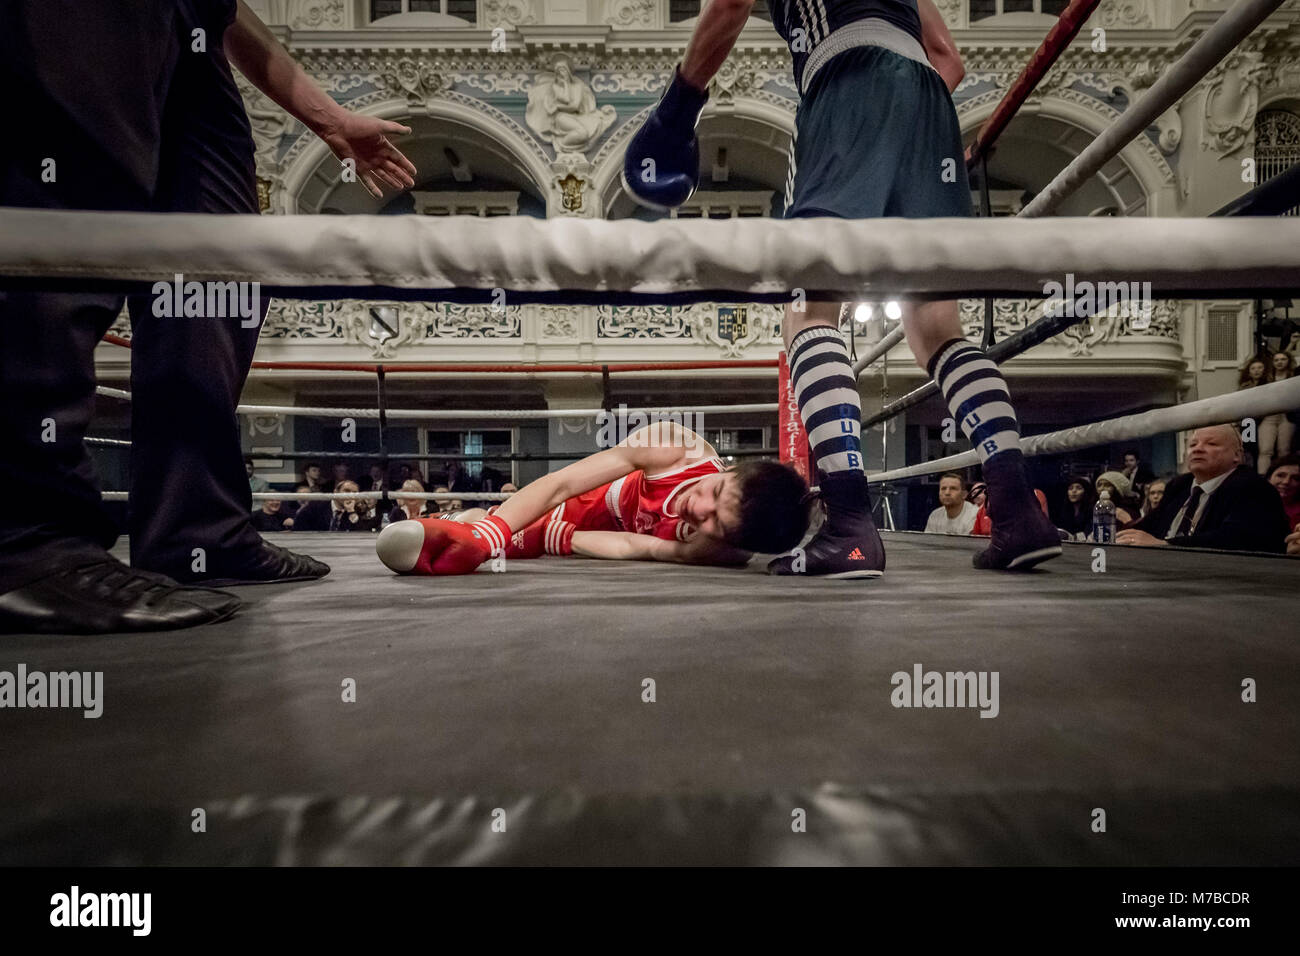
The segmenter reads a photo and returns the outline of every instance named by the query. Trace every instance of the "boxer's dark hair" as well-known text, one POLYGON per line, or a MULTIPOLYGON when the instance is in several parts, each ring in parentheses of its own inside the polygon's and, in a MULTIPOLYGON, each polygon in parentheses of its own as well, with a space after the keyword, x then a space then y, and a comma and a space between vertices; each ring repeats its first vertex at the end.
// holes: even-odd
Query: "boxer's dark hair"
POLYGON ((756 460, 742 463, 734 468, 740 497, 740 524, 727 536, 727 543, 744 550, 767 554, 776 554, 790 550, 798 544, 807 529, 811 502, 807 494, 808 486, 802 477, 789 466, 771 460, 756 460))

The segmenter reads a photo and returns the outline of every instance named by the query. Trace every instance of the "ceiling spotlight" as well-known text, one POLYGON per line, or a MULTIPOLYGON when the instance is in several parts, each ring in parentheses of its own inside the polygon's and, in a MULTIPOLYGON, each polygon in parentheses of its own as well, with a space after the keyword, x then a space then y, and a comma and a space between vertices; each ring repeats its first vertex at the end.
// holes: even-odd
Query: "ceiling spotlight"
POLYGON ((856 308, 854 314, 854 320, 859 323, 866 323, 871 319, 874 313, 873 306, 867 302, 862 302, 856 308))
POLYGON ((894 321, 901 319, 902 314, 901 305, 896 301, 890 301, 886 302, 884 309, 887 318, 894 321))

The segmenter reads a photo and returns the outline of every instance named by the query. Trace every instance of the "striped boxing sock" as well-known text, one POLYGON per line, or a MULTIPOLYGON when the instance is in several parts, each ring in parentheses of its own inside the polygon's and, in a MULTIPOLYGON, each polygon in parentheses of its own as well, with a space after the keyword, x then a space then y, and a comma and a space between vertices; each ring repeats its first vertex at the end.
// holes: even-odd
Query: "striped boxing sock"
POLYGON ((857 383, 841 333, 836 328, 815 325, 797 334, 791 342, 789 361, 791 385, 799 405, 815 466, 827 475, 842 472, 864 473, 860 439, 861 411, 857 383))
POLYGON ((1010 451, 1020 452, 1018 422, 1003 375, 981 348, 964 339, 954 339, 942 345, 931 359, 929 372, 940 388, 955 419, 978 453, 982 465, 996 455, 1010 451))

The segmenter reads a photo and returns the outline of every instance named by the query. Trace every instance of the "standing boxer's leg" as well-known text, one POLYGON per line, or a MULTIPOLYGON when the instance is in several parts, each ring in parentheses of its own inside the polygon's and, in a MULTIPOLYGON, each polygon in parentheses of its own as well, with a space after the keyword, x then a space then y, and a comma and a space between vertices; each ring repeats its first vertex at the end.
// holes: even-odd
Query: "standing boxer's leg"
POLYGON ((798 401, 818 478, 820 496, 826 507, 826 522, 801 553, 797 552, 771 561, 769 571, 775 574, 807 574, 838 578, 878 578, 885 569, 885 551, 873 521, 861 449, 861 410, 857 382, 839 326, 840 303, 809 302, 802 313, 787 305, 782 331, 789 360, 791 387, 798 401))
MULTIPOLYGON (((146 296, 131 300, 135 352, 133 364, 133 466, 130 522, 133 564, 193 583, 251 583, 319 578, 330 569, 320 562, 267 544, 252 526, 248 486, 236 408, 251 363, 267 304, 263 299, 256 316, 156 317, 146 296)), ((178 22, 183 37, 198 25, 207 29, 207 50, 199 53, 184 45, 163 117, 163 142, 156 208, 163 211, 258 215, 252 136, 242 101, 222 49, 221 36, 228 23, 181 1, 178 22)))

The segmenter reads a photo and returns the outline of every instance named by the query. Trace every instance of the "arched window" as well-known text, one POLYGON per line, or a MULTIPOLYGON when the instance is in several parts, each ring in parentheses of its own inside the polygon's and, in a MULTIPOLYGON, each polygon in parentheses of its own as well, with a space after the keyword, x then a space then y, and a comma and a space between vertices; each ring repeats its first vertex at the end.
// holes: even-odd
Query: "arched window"
POLYGON ((999 15, 1017 13, 1038 13, 1059 16, 1068 5, 1068 0, 970 0, 970 12, 969 21, 973 23, 999 15))
POLYGON ((387 17, 407 13, 432 13, 453 16, 471 23, 476 22, 476 10, 477 0, 369 0, 371 22, 387 17))
MULTIPOLYGON (((679 23, 698 17, 702 11, 703 0, 668 0, 669 6, 669 23, 679 23)), ((771 16, 767 0, 756 0, 749 16, 751 17, 771 21, 771 16)))
MULTIPOLYGON (((1261 184, 1300 162, 1300 116, 1285 110, 1264 110, 1257 114, 1255 125, 1255 144, 1256 184, 1261 184)), ((1300 216, 1300 205, 1286 211, 1283 215, 1300 216)))

